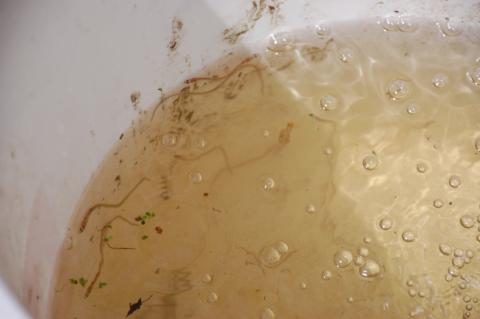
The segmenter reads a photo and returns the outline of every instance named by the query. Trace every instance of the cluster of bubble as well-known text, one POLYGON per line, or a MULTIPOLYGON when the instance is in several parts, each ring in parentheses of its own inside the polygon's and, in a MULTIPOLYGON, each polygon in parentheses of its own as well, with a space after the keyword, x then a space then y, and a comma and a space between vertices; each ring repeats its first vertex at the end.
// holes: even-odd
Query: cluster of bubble
POLYGON ((402 15, 390 15, 386 16, 379 22, 385 31, 402 32, 413 32, 417 30, 418 25, 413 17, 402 15))
POLYGON ((282 263, 285 259, 289 251, 289 247, 288 244, 282 241, 279 241, 275 243, 268 246, 264 247, 260 253, 260 261, 264 266, 269 267, 274 267, 282 263))
POLYGON ((410 297, 414 297, 418 296, 418 297, 422 298, 426 297, 427 293, 426 290, 421 289, 420 285, 419 284, 414 282, 414 281, 410 279, 406 281, 407 290, 408 294, 410 297))
POLYGON ((439 250, 441 254, 447 256, 451 256, 451 265, 449 266, 445 275, 445 279, 448 283, 452 281, 456 278, 460 278, 464 280, 459 284, 459 289, 464 289, 467 287, 468 281, 466 277, 462 275, 462 270, 465 265, 471 263, 474 256, 473 250, 469 249, 453 248, 447 244, 444 243, 439 245, 439 250))
POLYGON ((472 304, 477 304, 479 300, 477 299, 479 298, 472 298, 470 295, 466 294, 465 294, 462 299, 464 301, 465 305, 465 307, 463 313, 463 318, 470 318, 472 312, 474 308, 474 305, 472 304))
POLYGON ((357 250, 357 254, 355 257, 350 250, 341 250, 336 253, 333 258, 334 264, 338 269, 346 268, 353 263, 357 270, 358 274, 363 278, 369 278, 369 279, 377 277, 381 272, 381 267, 377 262, 370 258, 368 258, 369 254, 369 249, 365 247, 361 247, 357 250))
MULTIPOLYGON (((217 293, 213 291, 212 291, 207 295, 206 300, 208 303, 212 304, 217 302, 219 297, 217 293)), ((209 284, 213 281, 213 277, 211 274, 207 273, 202 276, 201 280, 204 284, 208 285, 209 284)))

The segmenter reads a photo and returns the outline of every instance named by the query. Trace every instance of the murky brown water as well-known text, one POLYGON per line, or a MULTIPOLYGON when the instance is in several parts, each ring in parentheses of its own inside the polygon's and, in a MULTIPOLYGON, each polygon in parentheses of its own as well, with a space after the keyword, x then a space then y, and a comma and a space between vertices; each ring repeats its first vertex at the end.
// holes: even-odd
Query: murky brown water
POLYGON ((215 71, 216 77, 195 78, 179 92, 166 97, 160 105, 140 118, 108 155, 81 198, 59 258, 57 283, 53 298, 52 318, 123 318, 129 313, 132 318, 357 318, 478 318, 480 313, 480 161, 480 34, 466 26, 460 31, 444 21, 438 25, 394 18, 369 24, 322 25, 296 33, 276 33, 257 56, 243 57, 228 68, 215 71))

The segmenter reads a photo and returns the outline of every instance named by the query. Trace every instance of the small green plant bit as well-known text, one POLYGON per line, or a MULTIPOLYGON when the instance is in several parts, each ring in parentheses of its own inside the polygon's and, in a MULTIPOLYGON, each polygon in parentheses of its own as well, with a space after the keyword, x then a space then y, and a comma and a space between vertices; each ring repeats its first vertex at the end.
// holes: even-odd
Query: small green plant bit
POLYGON ((105 287, 106 285, 107 287, 107 283, 105 282, 100 282, 98 286, 100 289, 105 287))
POLYGON ((155 217, 155 213, 150 212, 146 211, 145 214, 137 216, 135 219, 135 221, 139 222, 143 225, 145 225, 146 221, 155 217))
POLYGON ((85 286, 88 281, 89 280, 84 279, 86 278, 81 277, 78 281, 81 286, 84 287, 85 287, 85 286))
POLYGON ((142 240, 145 240, 149 238, 147 237, 149 236, 145 235, 143 237, 142 235, 142 240))
POLYGON ((74 279, 75 278, 70 278, 69 280, 71 284, 76 285, 78 284, 78 280, 74 279))

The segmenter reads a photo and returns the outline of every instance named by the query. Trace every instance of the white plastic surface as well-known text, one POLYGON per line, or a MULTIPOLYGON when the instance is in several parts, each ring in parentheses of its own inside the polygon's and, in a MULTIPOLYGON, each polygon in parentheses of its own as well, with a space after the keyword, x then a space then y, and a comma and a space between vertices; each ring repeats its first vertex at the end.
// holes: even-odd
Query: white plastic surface
MULTIPOLYGON (((46 318, 49 294, 55 287, 51 287, 55 260, 71 215, 85 185, 109 148, 137 115, 130 102, 130 94, 134 91, 141 91, 140 109, 149 108, 160 96, 159 87, 167 91, 194 72, 233 49, 223 39, 223 30, 244 19, 252 0, 208 1, 179 0, 171 1, 145 0, 141 1, 95 0, 72 1, 58 0, 5 0, 0 2, 0 214, 0 274, 35 318, 46 318), (175 15, 184 23, 175 53, 167 49, 171 35, 171 20, 175 15)), ((249 44, 264 37, 276 28, 295 28, 314 24, 320 20, 344 20, 381 16, 397 10, 403 13, 429 17, 463 19, 479 23, 480 3, 475 0, 437 1, 400 0, 396 1, 363 0, 315 1, 286 0, 282 1, 266 1, 280 6, 278 24, 272 24, 270 15, 265 14, 250 32, 244 35, 236 46, 248 50, 249 44)), ((0 314, 0 318, 23 318, 13 316, 0 314)))

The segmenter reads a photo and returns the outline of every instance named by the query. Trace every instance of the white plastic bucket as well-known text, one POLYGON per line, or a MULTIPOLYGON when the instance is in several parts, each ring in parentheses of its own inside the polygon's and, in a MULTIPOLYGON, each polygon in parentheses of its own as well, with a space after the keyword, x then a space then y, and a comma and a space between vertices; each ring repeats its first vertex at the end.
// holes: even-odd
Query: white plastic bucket
MULTIPOLYGON (((437 1, 399 0, 392 1, 364 0, 311 1, 289 0, 265 1, 275 9, 270 14, 268 9, 259 20, 249 25, 250 31, 241 36, 235 45, 228 44, 222 37, 225 29, 245 20, 246 12, 252 5, 252 0, 221 1, 217 0, 136 1, 96 0, 72 1, 50 0, 8 1, 0 4, 0 166, 0 276, 34 318, 47 318, 56 257, 76 203, 95 169, 114 142, 137 115, 130 102, 131 91, 141 91, 140 108, 147 109, 160 99, 159 87, 168 91, 190 75, 236 48, 248 50, 251 44, 279 28, 300 28, 321 21, 353 20, 378 17, 397 12, 432 19, 449 18, 467 23, 480 23, 480 4, 475 0, 437 1), (172 20, 175 16, 184 23, 173 52, 168 48, 172 35, 172 20)), ((8 291, 0 284, 0 318, 24 318, 15 301, 6 295, 8 291)))

